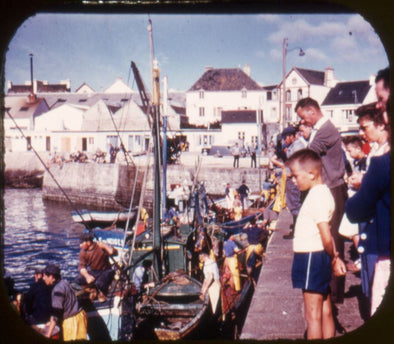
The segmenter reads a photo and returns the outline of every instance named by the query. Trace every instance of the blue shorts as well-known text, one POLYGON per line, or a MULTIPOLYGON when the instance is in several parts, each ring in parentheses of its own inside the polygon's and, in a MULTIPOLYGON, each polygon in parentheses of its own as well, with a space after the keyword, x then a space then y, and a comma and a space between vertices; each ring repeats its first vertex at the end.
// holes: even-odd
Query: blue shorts
POLYGON ((293 288, 300 288, 305 291, 316 292, 326 294, 329 292, 329 288, 332 272, 330 256, 324 251, 318 251, 316 252, 294 253, 294 258, 292 268, 292 280, 293 288))

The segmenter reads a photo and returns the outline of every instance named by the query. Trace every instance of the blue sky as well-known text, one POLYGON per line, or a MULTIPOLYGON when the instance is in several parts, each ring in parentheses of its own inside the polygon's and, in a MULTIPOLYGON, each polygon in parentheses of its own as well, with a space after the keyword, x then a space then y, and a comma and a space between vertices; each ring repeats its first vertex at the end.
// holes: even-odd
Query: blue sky
POLYGON ((28 18, 19 28, 10 42, 5 65, 5 80, 19 85, 30 79, 30 53, 34 53, 34 78, 56 84, 61 80, 70 79, 72 92, 85 82, 97 91, 106 89, 119 77, 133 89, 137 90, 130 68, 130 62, 134 61, 139 69, 146 86, 150 89, 150 55, 148 27, 148 18, 152 19, 155 56, 158 60, 162 76, 167 74, 169 89, 186 90, 204 73, 206 65, 216 68, 235 68, 250 64, 252 78, 263 85, 278 84, 282 77, 282 42, 284 37, 288 37, 287 72, 293 66, 323 71, 328 66, 332 67, 337 78, 344 81, 368 79, 370 75, 388 66, 388 59, 379 37, 374 31, 373 27, 358 14, 316 14, 312 15, 244 14, 205 15, 169 14, 56 14, 45 13, 28 18), (301 47, 307 54, 302 57, 298 56, 296 47, 301 47))

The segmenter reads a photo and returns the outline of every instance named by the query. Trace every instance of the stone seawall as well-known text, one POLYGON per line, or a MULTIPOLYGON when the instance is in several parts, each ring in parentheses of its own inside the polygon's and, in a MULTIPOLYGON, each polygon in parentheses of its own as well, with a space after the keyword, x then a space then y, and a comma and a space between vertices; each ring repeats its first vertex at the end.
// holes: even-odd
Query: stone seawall
MULTIPOLYGON (((128 207, 133 193, 134 197, 133 206, 138 206, 145 170, 144 166, 129 166, 118 164, 76 163, 66 163, 61 166, 54 164, 49 168, 54 180, 31 151, 19 154, 15 153, 5 158, 7 174, 17 171, 21 171, 27 174, 34 170, 38 171, 43 174, 42 193, 44 199, 67 202, 64 192, 70 200, 76 204, 108 209, 118 209, 122 207, 128 207)), ((223 166, 223 161, 214 159, 213 163, 203 163, 197 174, 196 167, 192 164, 169 165, 167 171, 167 191, 173 184, 192 185, 195 180, 205 182, 205 187, 208 194, 214 197, 223 197, 226 183, 230 183, 232 188, 238 188, 244 179, 250 189, 251 193, 259 193, 259 181, 265 181, 265 169, 260 170, 260 179, 258 169, 246 168, 239 168, 235 169, 230 166, 223 166)), ((152 209, 153 185, 153 169, 149 167, 144 199, 144 207, 152 209)))
MULTIPOLYGON (((67 195, 74 203, 95 206, 102 208, 116 208, 120 205, 127 207, 130 201, 135 186, 133 206, 137 206, 141 192, 144 173, 144 167, 139 168, 115 164, 79 164, 69 163, 60 167, 55 165, 50 168, 51 172, 67 195), (134 182, 137 174, 137 183, 134 182)), ((202 167, 196 177, 194 168, 178 165, 170 165, 167 171, 167 191, 173 184, 192 185, 197 176, 197 181, 204 181, 207 193, 215 197, 224 196, 225 185, 228 181, 233 188, 237 188, 244 179, 252 193, 258 193, 259 178, 257 169, 242 169, 202 167)), ((48 173, 45 171, 43 185, 43 198, 62 202, 66 198, 48 173)), ((152 169, 149 168, 144 200, 144 206, 151 210, 153 193, 153 180, 152 169)), ((266 174, 262 171, 262 180, 266 174)))

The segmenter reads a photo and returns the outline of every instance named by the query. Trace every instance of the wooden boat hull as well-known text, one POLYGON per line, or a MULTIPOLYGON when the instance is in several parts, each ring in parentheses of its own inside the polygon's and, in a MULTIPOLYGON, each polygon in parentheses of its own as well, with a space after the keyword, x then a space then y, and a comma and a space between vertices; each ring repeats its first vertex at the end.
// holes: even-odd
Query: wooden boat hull
POLYGON ((201 283, 193 278, 183 273, 172 273, 165 277, 160 285, 159 285, 151 291, 144 302, 138 308, 138 314, 140 318, 144 319, 145 326, 150 326, 156 339, 163 340, 176 340, 185 338, 191 335, 199 326, 204 318, 207 314, 209 307, 209 299, 207 294, 204 300, 200 300, 199 296, 201 288, 201 283))

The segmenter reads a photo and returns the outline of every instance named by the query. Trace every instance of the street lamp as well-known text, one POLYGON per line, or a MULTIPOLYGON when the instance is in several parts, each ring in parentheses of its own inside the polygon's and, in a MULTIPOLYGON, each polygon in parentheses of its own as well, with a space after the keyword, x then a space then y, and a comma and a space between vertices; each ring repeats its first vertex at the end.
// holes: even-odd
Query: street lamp
POLYGON ((281 122, 281 118, 279 118, 279 123, 280 125, 281 123, 284 128, 285 123, 286 105, 286 87, 285 83, 286 73, 286 56, 288 52, 298 49, 299 51, 299 56, 303 56, 306 54, 305 53, 301 47, 296 47, 291 49, 287 49, 287 38, 283 38, 283 57, 282 62, 283 60, 282 67, 282 81, 283 89, 282 100, 283 98, 282 107, 282 117, 283 125, 281 122))

